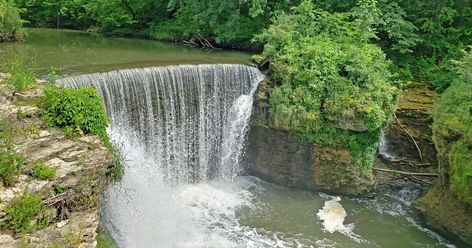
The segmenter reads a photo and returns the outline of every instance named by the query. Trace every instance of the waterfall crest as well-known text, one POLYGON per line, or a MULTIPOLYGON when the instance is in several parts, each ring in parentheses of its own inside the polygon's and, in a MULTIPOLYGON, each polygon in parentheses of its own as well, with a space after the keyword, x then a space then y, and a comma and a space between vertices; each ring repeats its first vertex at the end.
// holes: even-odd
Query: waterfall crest
POLYGON ((133 133, 144 145, 147 154, 161 168, 164 178, 172 183, 191 183, 205 181, 214 178, 231 178, 237 175, 240 169, 238 164, 252 107, 253 95, 263 76, 257 68, 241 65, 185 65, 122 70, 61 78, 58 83, 67 87, 93 87, 97 89, 104 100, 107 112, 112 121, 113 128, 121 128, 133 133))

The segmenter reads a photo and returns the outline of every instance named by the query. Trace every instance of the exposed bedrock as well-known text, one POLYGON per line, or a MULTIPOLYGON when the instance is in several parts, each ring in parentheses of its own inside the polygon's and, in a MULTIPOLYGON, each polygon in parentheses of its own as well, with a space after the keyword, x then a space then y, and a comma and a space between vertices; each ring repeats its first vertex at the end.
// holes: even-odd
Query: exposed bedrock
MULTIPOLYGON (((375 171, 370 174, 364 174, 353 161, 353 157, 349 149, 312 144, 292 133, 271 127, 266 82, 262 82, 256 93, 251 121, 251 129, 249 133, 247 151, 247 172, 270 181, 292 187, 327 191, 335 193, 350 195, 370 195, 377 191, 388 192, 400 191, 405 187, 411 187, 415 182, 405 177, 395 174, 375 171)), ((430 110, 437 97, 437 93, 422 85, 414 85, 403 92, 396 114, 385 133, 384 144, 374 166, 394 170, 433 173, 437 171, 436 152, 431 136, 431 129, 432 119, 430 115, 430 110)), ((423 181, 417 182, 424 186, 423 181)))
POLYGON ((99 214, 98 209, 99 195, 109 182, 107 178, 114 163, 113 156, 101 140, 93 136, 69 137, 62 132, 46 125, 39 117, 40 108, 29 104, 36 101, 42 92, 41 86, 20 93, 5 90, 10 86, 2 83, 0 74, 0 118, 4 118, 10 121, 9 125, 16 126, 14 136, 16 152, 24 158, 20 171, 16 177, 16 182, 9 186, 0 186, 0 217, 2 224, 0 232, 0 247, 78 247, 87 248, 96 246, 97 229, 99 225, 99 214), (10 222, 10 217, 6 210, 11 202, 26 192, 41 196, 41 212, 27 225, 32 229, 23 234, 14 231, 10 222), (49 178, 38 178, 34 173, 34 169, 37 164, 43 164, 54 169, 54 174, 49 178))
POLYGON ((353 157, 349 150, 336 147, 319 146, 305 141, 296 135, 286 131, 270 127, 269 109, 266 92, 266 84, 262 81, 256 94, 251 121, 251 127, 248 137, 246 157, 247 172, 251 174, 272 182, 292 187, 314 190, 322 190, 334 193, 350 195, 363 195, 372 193, 375 188, 375 181, 372 174, 364 174, 352 163, 353 157))
POLYGON ((431 125, 432 125, 431 109, 439 94, 422 84, 414 84, 403 91, 399 101, 398 108, 393 119, 385 133, 385 146, 387 152, 397 160, 405 160, 423 167, 433 166, 434 168, 437 164, 436 151, 432 137, 431 125))

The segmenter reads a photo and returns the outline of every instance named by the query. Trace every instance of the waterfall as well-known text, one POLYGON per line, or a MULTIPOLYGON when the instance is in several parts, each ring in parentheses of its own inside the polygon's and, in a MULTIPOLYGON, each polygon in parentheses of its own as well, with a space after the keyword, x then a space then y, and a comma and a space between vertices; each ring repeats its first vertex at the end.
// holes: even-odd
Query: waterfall
POLYGON ((112 126, 133 132, 144 146, 147 154, 160 166, 166 180, 172 183, 195 183, 218 177, 227 179, 235 176, 240 170, 238 163, 242 152, 244 140, 252 107, 252 96, 263 76, 257 68, 241 65, 181 65, 173 66, 121 70, 103 73, 87 74, 59 79, 59 84, 69 87, 93 87, 97 89, 105 102, 106 110, 112 121, 112 126))
POLYGON ((384 133, 382 132, 379 142, 378 149, 378 154, 384 158, 386 159, 390 159, 395 158, 395 155, 394 155, 390 152, 388 143, 384 133))

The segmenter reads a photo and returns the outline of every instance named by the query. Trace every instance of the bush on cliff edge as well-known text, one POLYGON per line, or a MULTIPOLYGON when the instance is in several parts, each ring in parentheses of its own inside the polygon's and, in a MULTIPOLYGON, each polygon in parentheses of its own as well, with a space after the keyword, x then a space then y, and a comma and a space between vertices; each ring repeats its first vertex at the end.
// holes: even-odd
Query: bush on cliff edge
POLYGON ((322 10, 309 1, 305 1, 299 6, 293 9, 291 14, 283 14, 275 18, 271 26, 255 39, 266 43, 263 55, 270 64, 270 77, 274 84, 270 96, 272 123, 275 127, 298 133, 309 141, 322 145, 347 148, 351 151, 356 162, 364 172, 370 171, 381 132, 388 124, 396 108, 398 89, 393 81, 385 55, 379 47, 368 42, 375 37, 372 26, 377 9, 374 1, 360 1, 359 5, 350 12, 333 14, 322 10))
POLYGON ((90 88, 81 88, 77 89, 71 88, 64 88, 52 85, 48 85, 44 92, 44 97, 41 106, 42 110, 41 115, 44 121, 49 124, 60 128, 70 135, 75 135, 80 133, 96 135, 108 144, 108 137, 106 130, 109 120, 106 114, 104 104, 96 89, 90 88))
POLYGON ((434 118, 433 129, 433 137, 438 149, 439 157, 443 174, 450 189, 463 200, 472 204, 472 50, 465 53, 464 58, 456 64, 460 75, 445 92, 435 106, 433 113, 434 118))

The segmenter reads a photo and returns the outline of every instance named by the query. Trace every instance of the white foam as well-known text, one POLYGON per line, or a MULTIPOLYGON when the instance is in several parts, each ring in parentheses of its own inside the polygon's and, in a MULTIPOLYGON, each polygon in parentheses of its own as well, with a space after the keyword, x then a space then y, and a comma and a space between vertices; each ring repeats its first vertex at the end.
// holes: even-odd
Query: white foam
POLYGON ((317 216, 319 219, 323 221, 324 231, 331 233, 338 232, 343 234, 347 236, 358 243, 362 243, 367 241, 361 237, 353 232, 354 224, 349 224, 345 225, 344 222, 345 218, 347 215, 346 211, 340 203, 341 199, 339 196, 333 197, 321 193, 320 196, 326 198, 332 198, 325 202, 323 208, 318 211, 317 216))
POLYGON ((333 197, 333 199, 326 201, 323 208, 319 210, 317 214, 318 218, 323 221, 323 224, 326 231, 332 233, 336 231, 342 232, 346 228, 344 225, 344 220, 347 215, 345 210, 339 202, 341 200, 340 197, 333 197))

